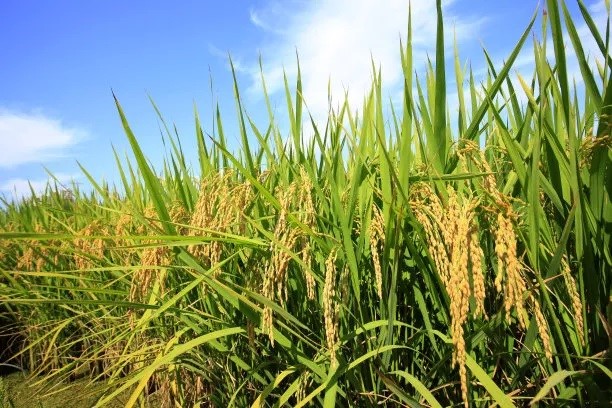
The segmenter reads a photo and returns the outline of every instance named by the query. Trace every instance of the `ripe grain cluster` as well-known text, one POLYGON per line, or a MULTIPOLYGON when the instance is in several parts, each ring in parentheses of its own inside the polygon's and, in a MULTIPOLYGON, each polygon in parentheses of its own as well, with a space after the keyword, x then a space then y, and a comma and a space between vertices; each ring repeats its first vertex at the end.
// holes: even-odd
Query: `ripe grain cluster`
POLYGON ((488 71, 482 79, 463 67, 456 50, 457 119, 450 120, 443 19, 439 16, 435 60, 427 66, 423 81, 413 71, 410 18, 407 41, 400 47, 405 86, 402 106, 389 106, 384 97, 380 70, 374 70, 371 89, 360 108, 344 103, 330 110, 325 124, 311 118, 302 97, 302 82, 298 73, 294 90, 286 80, 287 130, 278 125, 272 111, 266 128, 257 128, 245 111, 234 74, 239 146, 229 145, 219 109, 209 136, 195 115, 198 163, 188 163, 178 137, 169 131, 164 136, 169 152, 160 170, 148 162, 117 99, 116 104, 134 159, 117 162, 122 184, 114 188, 85 174, 92 186, 87 192, 74 185, 68 193, 54 184, 43 194, 18 202, 4 202, 0 212, 0 332, 12 346, 1 358, 26 369, 34 379, 69 381, 81 376, 106 385, 99 407, 119 399, 128 407, 148 403, 164 406, 449 406, 523 406, 527 404, 596 405, 610 401, 609 351, 612 206, 610 202, 612 90, 609 38, 603 36, 585 6, 578 0, 579 16, 571 17, 563 1, 547 0, 547 13, 535 15, 503 64, 496 67, 484 52, 488 71), (533 40, 533 73, 517 74, 513 69, 538 17, 543 29, 533 40), (569 55, 575 55, 581 87, 570 86, 569 55), (584 42, 596 44, 597 54, 585 57, 584 42), (578 23, 587 27, 589 39, 578 37, 578 23))

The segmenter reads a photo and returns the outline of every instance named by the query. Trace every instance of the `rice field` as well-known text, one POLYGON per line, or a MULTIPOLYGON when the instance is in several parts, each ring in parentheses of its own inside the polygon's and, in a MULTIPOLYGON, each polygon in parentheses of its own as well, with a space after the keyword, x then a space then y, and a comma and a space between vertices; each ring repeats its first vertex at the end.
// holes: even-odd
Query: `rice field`
POLYGON ((311 117, 302 96, 302 83, 285 81, 287 133, 279 124, 263 86, 270 122, 257 128, 244 109, 235 73, 234 88, 240 148, 229 148, 220 111, 216 109, 213 135, 205 133, 197 113, 195 117, 197 163, 188 163, 183 150, 188 140, 165 130, 169 152, 161 168, 153 168, 144 155, 117 97, 116 107, 133 154, 131 160, 115 154, 121 180, 117 186, 95 179, 82 167, 92 189, 50 184, 45 193, 17 202, 5 201, 0 211, 0 316, 6 349, 1 362, 21 367, 38 385, 87 380, 100 394, 96 406, 120 403, 126 407, 156 405, 168 407, 283 406, 367 407, 580 405, 604 406, 612 400, 610 359, 612 194, 610 27, 597 27, 581 0, 577 1, 591 38, 580 37, 563 1, 549 0, 538 32, 535 14, 502 66, 494 66, 487 51, 482 53, 489 72, 482 82, 462 66, 456 46, 453 67, 449 67, 440 0, 435 54, 423 78, 415 76, 410 29, 399 48, 404 74, 404 97, 401 106, 388 107, 379 70, 372 68, 372 88, 360 107, 344 103, 332 109, 323 124, 311 117), (520 52, 533 45, 533 72, 519 74, 512 68, 520 52), (578 60, 579 78, 569 77, 569 55, 578 60), (583 44, 588 40, 597 43, 598 55, 585 55, 583 44), (446 86, 453 71, 459 99, 449 100, 454 91, 446 86), (457 106, 456 119, 451 119, 450 106, 457 106))

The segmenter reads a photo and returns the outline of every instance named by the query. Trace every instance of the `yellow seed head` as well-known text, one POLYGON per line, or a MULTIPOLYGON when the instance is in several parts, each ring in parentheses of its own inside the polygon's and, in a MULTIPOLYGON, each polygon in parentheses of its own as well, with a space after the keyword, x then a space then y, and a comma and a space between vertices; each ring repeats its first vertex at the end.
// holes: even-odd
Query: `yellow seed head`
POLYGON ((564 255, 562 262, 562 271, 568 294, 571 300, 573 315, 575 323, 575 327, 580 343, 584 345, 584 328, 583 315, 582 313, 583 307, 575 279, 571 274, 571 270, 567 259, 567 255, 564 255))
POLYGON ((118 219, 115 225, 115 235, 120 236, 129 235, 130 233, 131 226, 132 222, 132 217, 131 215, 127 213, 123 213, 118 219))
POLYGON ((17 260, 17 269, 24 271, 32 270, 33 269, 36 257, 33 245, 28 245, 23 251, 21 255, 17 260))
MULTIPOLYGON (((223 175, 218 173, 212 174, 203 179, 200 186, 199 196, 189 223, 192 228, 188 231, 179 230, 181 234, 187 232, 189 236, 204 236, 208 238, 217 236, 217 233, 235 233, 242 234, 245 230, 245 224, 243 216, 243 212, 252 196, 252 190, 249 184, 245 183, 236 185, 232 178, 232 172, 227 172, 223 175)), ((189 250, 194 256, 202 261, 206 266, 210 267, 220 262, 223 257, 224 244, 219 240, 212 240, 206 243, 190 245, 189 250)), ((215 274, 221 273, 217 268, 215 274)))
POLYGON ((143 250, 141 260, 142 268, 135 272, 132 278, 132 282, 129 297, 130 301, 142 300, 148 294, 153 282, 159 282, 161 294, 165 291, 165 268, 171 264, 171 252, 169 248, 162 245, 147 247, 143 250))
POLYGON ((312 257, 312 253, 310 243, 311 242, 307 241, 302 250, 302 261, 305 265, 304 274, 307 290, 307 297, 310 301, 315 299, 315 294, 316 282, 311 270, 310 271, 312 257))
POLYGON ((463 198, 451 187, 447 187, 448 200, 445 205, 428 185, 417 185, 413 193, 411 204, 416 217, 423 227, 428 248, 441 280, 450 299, 451 331, 453 346, 453 365, 457 365, 459 369, 460 381, 464 405, 468 407, 468 397, 466 361, 467 352, 464 336, 464 326, 468 318, 469 310, 469 298, 473 295, 476 301, 476 313, 484 314, 484 302, 485 296, 484 277, 482 273, 482 250, 479 245, 477 226, 475 222, 475 211, 478 204, 476 200, 469 201, 463 198), (473 290, 470 284, 470 270, 471 271, 473 290))
POLYGON ((530 296, 532 305, 533 312, 535 316, 538 329, 539 336, 543 346, 546 358, 551 362, 553 358, 550 336, 547 323, 543 314, 539 303, 536 298, 532 295, 530 296))
POLYGON ((103 258, 105 246, 104 240, 100 236, 108 236, 108 234, 103 227, 101 221, 96 220, 91 223, 80 231, 77 236, 73 241, 73 245, 76 251, 73 258, 77 269, 89 269, 95 266, 93 259, 98 258, 103 258), (97 238, 91 238, 95 236, 99 236, 97 238))
POLYGON ((382 300, 383 296, 382 283, 382 270, 380 262, 379 250, 379 246, 384 246, 385 236, 383 215, 377 206, 373 204, 372 211, 372 218, 369 227, 369 240, 375 274, 375 279, 378 297, 382 300))
POLYGON ((177 234, 182 236, 187 234, 188 230, 184 225, 188 223, 190 218, 188 211, 180 203, 176 202, 169 208, 169 216, 172 223, 176 225, 177 234))
POLYGON ((300 376, 299 381, 298 390, 296 393, 296 397, 297 403, 301 401, 306 397, 308 388, 311 381, 310 375, 310 371, 304 371, 300 376))
POLYGON ((478 233, 473 229, 470 234, 468 243, 470 258, 472 275, 473 289, 473 294, 476 304, 476 313, 486 317, 486 312, 484 306, 484 302, 486 297, 485 286, 485 280, 483 270, 482 260, 484 256, 482 249, 478 241, 478 233))
POLYGON ((517 256, 516 244, 517 240, 513 225, 509 218, 500 212, 497 217, 497 227, 494 233, 495 237, 495 248, 498 261, 498 274, 496 278, 495 283, 497 290, 503 294, 505 311, 507 320, 510 320, 510 313, 513 307, 515 308, 520 326, 524 331, 528 325, 525 319, 523 296, 526 290, 526 284, 523 275, 521 263, 517 256))
POLYGON ((275 240, 271 244, 271 249, 272 257, 266 274, 271 275, 276 287, 277 297, 283 305, 288 296, 286 284, 288 267, 291 260, 291 256, 289 252, 294 250, 299 236, 299 231, 291 226, 287 218, 290 211, 292 202, 296 188, 296 184, 291 184, 288 188, 283 190, 277 189, 281 209, 274 233, 275 240))
POLYGON ((327 258, 325 264, 326 268, 324 289, 323 296, 324 320, 325 324, 325 331, 327 346, 330 354, 332 368, 337 365, 336 352, 338 333, 338 308, 335 301, 336 271, 336 249, 333 249, 327 258))

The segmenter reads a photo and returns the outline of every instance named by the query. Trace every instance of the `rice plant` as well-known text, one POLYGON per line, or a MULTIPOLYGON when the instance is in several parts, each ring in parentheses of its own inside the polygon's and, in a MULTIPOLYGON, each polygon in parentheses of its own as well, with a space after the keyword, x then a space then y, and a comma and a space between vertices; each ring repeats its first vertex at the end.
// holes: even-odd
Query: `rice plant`
POLYGON ((45 193, 19 202, 5 201, 0 214, 0 295, 4 334, 20 345, 10 363, 26 368, 34 381, 59 383, 82 377, 106 386, 98 406, 120 399, 128 408, 154 399, 164 406, 445 406, 604 405, 610 402, 610 272, 612 268, 611 137, 612 92, 609 23, 602 35, 581 0, 577 4, 600 54, 588 57, 564 1, 547 0, 540 36, 533 40, 534 71, 528 76, 513 72, 513 64, 526 44, 537 17, 536 13, 502 66, 496 67, 484 50, 488 72, 481 84, 463 71, 455 52, 455 75, 459 92, 457 121, 449 119, 442 6, 438 0, 436 55, 422 82, 413 71, 411 23, 400 50, 405 82, 403 103, 386 116, 380 71, 374 69, 371 89, 359 110, 345 101, 322 124, 309 115, 299 72, 294 89, 285 81, 289 130, 285 135, 273 114, 264 81, 263 92, 270 116, 265 128, 257 128, 243 107, 236 75, 234 85, 240 148, 229 148, 219 108, 215 113, 214 134, 206 134, 196 113, 195 130, 199 161, 193 169, 183 153, 183 141, 166 129, 165 139, 170 148, 161 170, 150 166, 117 98, 115 102, 134 159, 116 158, 121 184, 113 187, 86 174, 92 191, 49 185, 45 193), (581 76, 569 83, 567 53, 577 57, 581 76), (554 59, 547 58, 548 34, 552 35, 554 59))

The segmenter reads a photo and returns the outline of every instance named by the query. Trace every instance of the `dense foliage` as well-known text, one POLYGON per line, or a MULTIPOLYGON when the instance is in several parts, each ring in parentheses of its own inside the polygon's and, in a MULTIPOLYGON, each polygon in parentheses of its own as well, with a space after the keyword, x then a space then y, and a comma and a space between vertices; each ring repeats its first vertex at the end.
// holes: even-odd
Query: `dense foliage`
POLYGON ((206 135, 196 114, 199 169, 188 165, 179 139, 166 128, 169 151, 161 172, 150 167, 118 101, 117 108, 136 161, 117 159, 122 186, 115 189, 88 176, 93 193, 50 186, 44 194, 17 203, 6 202, 0 213, 0 301, 5 335, 18 346, 12 363, 28 369, 32 376, 67 380, 84 376, 109 385, 100 406, 128 390, 127 406, 133 406, 152 394, 169 406, 307 406, 412 406, 427 405, 514 406, 538 401, 562 405, 605 404, 610 400, 609 338, 612 204, 611 199, 611 136, 612 88, 608 25, 604 38, 581 1, 577 4, 600 54, 586 57, 575 23, 562 1, 548 0, 539 40, 533 42, 534 71, 530 77, 512 73, 512 66, 530 34, 536 14, 502 67, 494 67, 485 50, 488 74, 482 84, 454 58, 458 113, 456 121, 449 118, 443 22, 439 0, 435 63, 429 65, 423 82, 413 72, 411 33, 400 48, 405 81, 403 105, 385 112, 380 73, 374 68, 372 88, 358 114, 346 103, 330 111, 326 124, 311 119, 302 99, 300 74, 293 92, 285 81, 289 136, 281 133, 268 98, 269 125, 259 129, 244 110, 234 76, 241 147, 235 155, 228 146, 218 109, 212 135, 206 135), (579 88, 569 77, 566 54, 574 53, 580 68, 579 88), (547 35, 552 34, 554 58, 547 58, 547 35))

